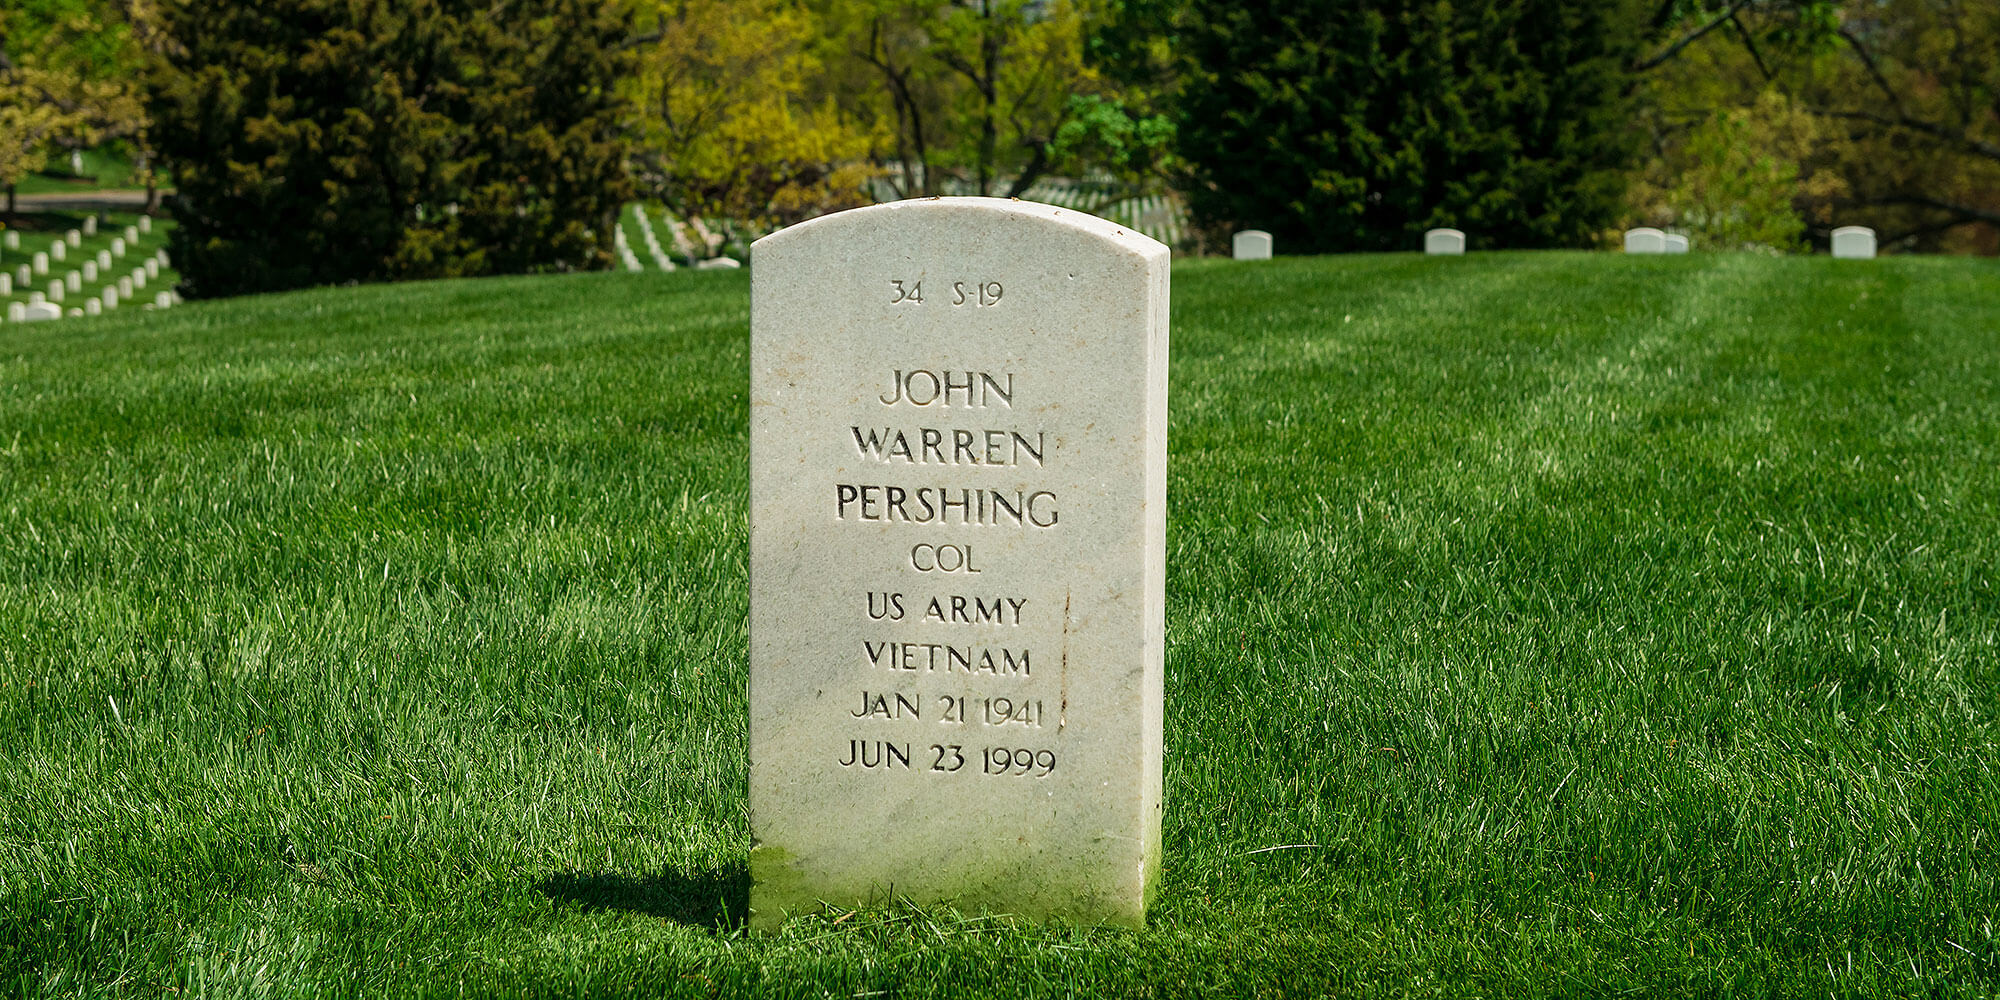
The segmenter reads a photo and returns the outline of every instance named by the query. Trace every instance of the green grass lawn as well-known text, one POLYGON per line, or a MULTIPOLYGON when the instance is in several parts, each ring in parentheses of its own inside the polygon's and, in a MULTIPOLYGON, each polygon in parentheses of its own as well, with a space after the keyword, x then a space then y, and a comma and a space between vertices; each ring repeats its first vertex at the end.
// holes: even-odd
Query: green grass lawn
POLYGON ((0 330, 0 995, 916 997, 1651 996, 1993 996, 2000 980, 2000 270, 1990 261, 1540 254, 1189 262, 1174 272, 1164 872, 1148 931, 1036 928, 940 909, 902 908, 798 920, 768 940, 743 932, 747 274, 618 274, 323 290, 0 330))
MULTIPOLYGON (((41 170, 33 171, 21 177, 16 186, 18 194, 75 193, 108 188, 139 188, 145 185, 133 162, 124 152, 107 147, 83 151, 81 174, 73 173, 67 154, 52 155, 41 170)), ((171 187, 170 180, 163 178, 162 183, 171 187)))

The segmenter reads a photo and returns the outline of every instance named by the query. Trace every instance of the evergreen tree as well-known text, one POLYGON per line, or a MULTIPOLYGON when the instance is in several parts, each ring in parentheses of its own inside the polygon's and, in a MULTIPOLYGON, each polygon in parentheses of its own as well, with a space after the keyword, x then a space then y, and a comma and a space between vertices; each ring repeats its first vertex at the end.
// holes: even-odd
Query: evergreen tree
POLYGON ((1179 26, 1180 81, 1178 151, 1188 166, 1188 200, 1198 222, 1217 235, 1235 227, 1267 229, 1287 251, 1412 250, 1428 227, 1449 226, 1464 229, 1475 246, 1583 246, 1616 217, 1634 147, 1627 118, 1634 56, 1645 17, 1623 0, 1586 4, 1544 0, 1191 0, 1179 26))
POLYGON ((150 93, 156 147, 173 168, 179 192, 173 252, 189 295, 214 296, 357 280, 374 281, 606 266, 616 211, 627 198, 625 108, 615 85, 629 68, 628 25, 612 6, 590 0, 523 0, 498 6, 453 0, 279 0, 251 5, 218 0, 170 0, 160 13, 172 46, 150 93))

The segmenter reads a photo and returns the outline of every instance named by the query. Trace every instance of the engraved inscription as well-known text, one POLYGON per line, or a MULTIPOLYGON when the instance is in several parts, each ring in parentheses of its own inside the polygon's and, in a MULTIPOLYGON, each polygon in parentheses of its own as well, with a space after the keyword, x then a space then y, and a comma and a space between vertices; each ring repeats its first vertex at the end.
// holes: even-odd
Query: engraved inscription
POLYGON ((983 372, 918 369, 908 371, 892 370, 890 391, 878 395, 884 405, 906 403, 921 407, 937 405, 941 407, 982 408, 996 405, 1010 408, 1014 390, 1013 373, 1003 373, 1005 385, 991 373, 983 372))

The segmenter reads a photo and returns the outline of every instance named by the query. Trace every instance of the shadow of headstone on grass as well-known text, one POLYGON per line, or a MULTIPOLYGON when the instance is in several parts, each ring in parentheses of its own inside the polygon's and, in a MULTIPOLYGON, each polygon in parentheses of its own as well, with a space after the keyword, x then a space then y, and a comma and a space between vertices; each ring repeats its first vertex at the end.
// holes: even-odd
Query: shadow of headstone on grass
POLYGON ((556 874, 535 887, 557 904, 574 904, 588 911, 619 910, 663 918, 686 925, 732 930, 743 925, 748 915, 749 872, 745 863, 738 860, 714 869, 691 872, 670 871, 654 875, 639 876, 569 872, 556 874))

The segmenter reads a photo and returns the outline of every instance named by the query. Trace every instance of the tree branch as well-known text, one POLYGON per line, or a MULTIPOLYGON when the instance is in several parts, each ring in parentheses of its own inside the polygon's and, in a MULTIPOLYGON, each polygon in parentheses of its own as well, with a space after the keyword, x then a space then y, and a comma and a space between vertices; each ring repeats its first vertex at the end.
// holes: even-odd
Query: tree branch
POLYGON ((1867 111, 1852 111, 1815 108, 1811 113, 1824 117, 1867 122, 1886 127, 1898 127, 1925 134, 1958 146, 1966 151, 2000 162, 2000 146, 1934 123, 1911 118, 1905 115, 1890 117, 1867 111))
POLYGON ((1749 0, 1733 0, 1722 14, 1683 36, 1658 54, 1632 66, 1633 72, 1644 72, 1670 60, 1689 45, 1719 27, 1733 20, 1737 12, 1748 5, 1749 0))
POLYGON ((1901 98, 1890 85, 1873 56, 1862 43, 1844 24, 1837 33, 1848 43, 1897 113, 1899 117, 1907 117, 1903 109, 1901 98))
POLYGON ((1984 222, 2000 227, 2000 211, 1948 201, 1924 195, 1895 195, 1859 200, 1855 204, 1874 205, 1912 205, 1931 208, 1951 213, 1957 217, 1957 221, 1938 228, 1947 228, 1951 225, 1975 222, 1984 222))

